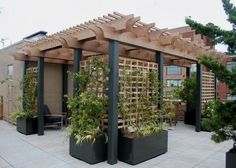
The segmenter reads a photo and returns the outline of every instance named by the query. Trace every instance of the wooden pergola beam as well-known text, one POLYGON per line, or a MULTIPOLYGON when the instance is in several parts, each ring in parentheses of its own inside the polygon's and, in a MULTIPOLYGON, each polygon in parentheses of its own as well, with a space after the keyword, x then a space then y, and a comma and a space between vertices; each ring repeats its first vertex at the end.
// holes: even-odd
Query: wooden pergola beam
MULTIPOLYGON (((63 60, 52 58, 54 59, 49 58, 45 58, 44 61, 45 62, 49 63, 62 64, 71 64, 69 65, 73 64, 73 61, 71 60, 63 60)), ((21 55, 16 55, 13 57, 17 60, 22 61, 31 61, 35 62, 39 60, 37 59, 40 57, 36 57, 21 55)))
MULTIPOLYGON (((122 49, 120 54, 128 54, 127 57, 132 56, 129 51, 140 49, 147 50, 154 52, 160 52, 180 58, 197 62, 198 61, 197 56, 205 54, 208 54, 215 58, 221 58, 221 54, 215 51, 208 51, 209 49, 204 47, 200 44, 179 37, 168 32, 168 30, 163 30, 156 28, 154 23, 148 24, 141 22, 139 17, 134 17, 134 15, 124 15, 117 12, 112 13, 107 16, 99 17, 98 18, 56 33, 35 42, 27 43, 26 49, 31 50, 25 55, 34 56, 42 56, 43 52, 45 58, 71 60, 71 54, 57 54, 53 52, 49 54, 50 50, 56 51, 60 48, 80 48, 91 52, 107 54, 108 52, 108 45, 103 43, 108 43, 109 40, 118 41, 120 44, 122 49)), ((142 52, 145 56, 150 54, 146 52, 142 52)))

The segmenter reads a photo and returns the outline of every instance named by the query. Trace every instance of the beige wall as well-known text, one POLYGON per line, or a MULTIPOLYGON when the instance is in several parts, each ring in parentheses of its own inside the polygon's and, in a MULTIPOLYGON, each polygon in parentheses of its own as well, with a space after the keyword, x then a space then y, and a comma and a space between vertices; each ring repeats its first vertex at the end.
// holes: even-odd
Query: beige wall
POLYGON ((45 63, 44 84, 44 103, 47 104, 52 113, 57 113, 62 112, 62 65, 58 64, 45 63))
POLYGON ((9 52, 7 51, 1 51, 0 54, 0 80, 3 80, 7 78, 7 73, 8 65, 11 64, 13 65, 13 79, 12 81, 8 81, 0 86, 0 95, 4 96, 3 97, 3 118, 7 120, 9 113, 16 111, 21 107, 21 104, 17 101, 17 97, 21 96, 22 95, 22 91, 19 89, 21 78, 22 80, 23 74, 23 62, 19 61, 16 61, 13 56, 9 55, 9 52))
MULTIPOLYGON (((24 62, 15 60, 14 57, 11 56, 9 51, 0 50, 0 80, 6 79, 7 77, 7 67, 9 64, 13 64, 13 80, 6 83, 2 85, 0 85, 0 95, 2 95, 4 100, 3 105, 3 109, 4 119, 7 120, 9 113, 16 111, 21 107, 21 103, 17 103, 16 99, 18 98, 16 97, 22 96, 22 90, 20 90, 20 81, 23 79, 24 62)), ((52 112, 62 112, 62 65, 58 64, 45 63, 45 71, 44 78, 45 76, 44 85, 44 92, 45 104, 47 104, 52 112)), ((72 93, 72 81, 70 77, 68 80, 69 84, 68 85, 68 90, 71 95, 72 93)), ((29 67, 33 67, 37 66, 37 62, 31 62, 29 67)))

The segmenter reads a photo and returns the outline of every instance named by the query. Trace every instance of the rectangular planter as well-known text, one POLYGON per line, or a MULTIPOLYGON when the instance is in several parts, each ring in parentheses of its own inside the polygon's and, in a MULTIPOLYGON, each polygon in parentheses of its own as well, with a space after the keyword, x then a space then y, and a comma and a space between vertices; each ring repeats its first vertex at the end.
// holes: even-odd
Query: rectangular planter
POLYGON ((148 136, 135 138, 121 137, 119 139, 118 157, 120 161, 122 161, 132 165, 135 165, 139 163, 150 159, 167 152, 168 138, 168 132, 164 130, 165 131, 160 132, 160 133, 148 136))
POLYGON ((226 168, 236 168, 236 152, 232 152, 230 151, 226 153, 226 168))
POLYGON ((23 134, 27 135, 36 134, 38 131, 38 119, 36 118, 17 118, 17 131, 23 134))
POLYGON ((107 158, 107 152, 106 141, 104 136, 101 136, 97 137, 94 143, 88 142, 83 142, 80 144, 76 144, 76 141, 73 135, 72 137, 71 135, 70 140, 69 152, 71 156, 86 162, 90 164, 94 164, 105 161, 107 158))

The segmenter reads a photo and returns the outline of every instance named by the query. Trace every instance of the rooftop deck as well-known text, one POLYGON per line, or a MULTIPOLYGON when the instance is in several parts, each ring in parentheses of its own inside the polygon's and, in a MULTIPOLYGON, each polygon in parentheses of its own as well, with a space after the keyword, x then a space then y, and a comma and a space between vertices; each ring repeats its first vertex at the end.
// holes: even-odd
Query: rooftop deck
MULTIPOLYGON (((0 168, 77 168, 85 168, 96 167, 107 168, 112 167, 119 168, 135 167, 122 162, 118 162, 118 164, 111 166, 105 162, 94 165, 90 165, 74 158, 69 155, 69 142, 65 131, 55 130, 45 130, 45 135, 43 136, 34 135, 26 136, 17 132, 15 126, 9 125, 7 122, 0 120, 0 168)), ((179 122, 174 130, 170 130, 169 133, 168 152, 165 154, 150 160, 137 165, 136 167, 145 168, 225 168, 225 152, 231 148, 233 142, 229 141, 220 144, 216 144, 210 140, 210 133, 204 132, 196 133, 193 126, 184 125, 183 123, 179 122)))

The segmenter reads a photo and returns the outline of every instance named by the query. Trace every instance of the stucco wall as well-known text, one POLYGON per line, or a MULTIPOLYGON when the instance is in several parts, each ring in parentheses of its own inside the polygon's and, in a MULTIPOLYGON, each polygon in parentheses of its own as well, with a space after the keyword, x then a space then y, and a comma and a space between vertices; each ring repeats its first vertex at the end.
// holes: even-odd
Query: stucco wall
POLYGON ((22 95, 22 90, 19 89, 21 78, 22 80, 23 74, 23 66, 24 66, 23 62, 19 61, 16 61, 13 56, 9 55, 9 52, 5 51, 1 51, 0 54, 0 80, 3 80, 7 78, 8 65, 12 64, 13 66, 13 79, 11 82, 10 80, 0 86, 0 95, 4 96, 3 97, 3 118, 7 120, 9 113, 16 111, 21 107, 21 105, 17 100, 18 97, 22 95))
POLYGON ((45 104, 47 104, 52 113, 57 113, 62 112, 62 66, 59 64, 57 64, 45 63, 44 80, 44 99, 45 104))
MULTIPOLYGON (((20 83, 23 78, 24 62, 15 60, 13 56, 10 55, 10 50, 4 51, 6 50, 0 50, 0 80, 6 79, 7 77, 7 68, 9 64, 13 64, 13 80, 0 85, 0 95, 3 96, 3 116, 5 120, 7 120, 9 113, 16 111, 21 108, 21 103, 17 102, 17 98, 22 95, 22 90, 20 90, 20 83)), ((45 104, 47 104, 52 112, 59 113, 57 112, 62 112, 62 65, 58 64, 45 63, 45 71, 44 78, 45 76, 44 88, 44 92, 45 104)), ((70 84, 72 80, 68 79, 69 83, 69 89, 68 89, 71 94, 73 92, 71 91, 72 87, 70 84)), ((37 66, 37 62, 31 62, 29 67, 33 67, 37 66)))

